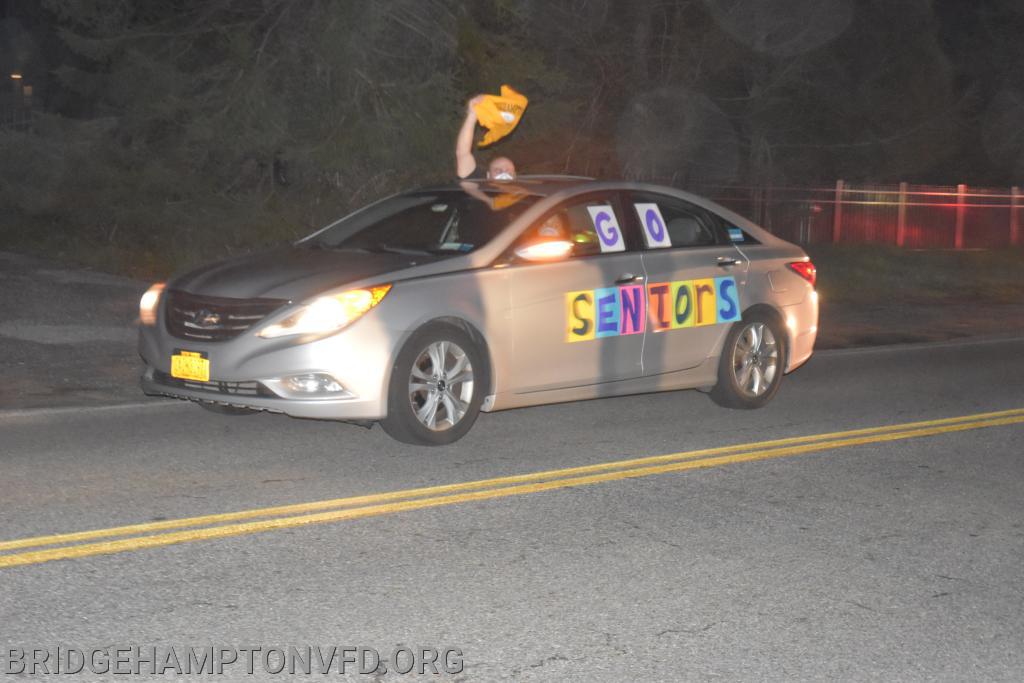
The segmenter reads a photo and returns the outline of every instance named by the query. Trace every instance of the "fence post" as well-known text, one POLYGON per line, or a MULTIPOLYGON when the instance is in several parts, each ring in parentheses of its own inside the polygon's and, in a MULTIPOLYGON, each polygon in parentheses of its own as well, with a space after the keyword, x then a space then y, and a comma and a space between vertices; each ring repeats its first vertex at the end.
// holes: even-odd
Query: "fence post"
POLYGON ((1019 243, 1019 222, 1018 207, 1019 189, 1016 185, 1011 188, 1010 202, 1010 246, 1017 246, 1019 243))
POLYGON ((845 182, 841 179, 836 181, 834 208, 832 243, 839 243, 841 235, 842 211, 842 198, 845 182))
POLYGON ((905 242, 906 212, 906 205, 908 182, 902 182, 899 184, 898 207, 898 219, 896 237, 896 242, 898 247, 903 247, 905 242))
POLYGON ((955 228, 955 241, 954 248, 958 250, 963 249, 963 237, 965 210, 965 204, 966 184, 958 184, 957 189, 956 223, 955 228))

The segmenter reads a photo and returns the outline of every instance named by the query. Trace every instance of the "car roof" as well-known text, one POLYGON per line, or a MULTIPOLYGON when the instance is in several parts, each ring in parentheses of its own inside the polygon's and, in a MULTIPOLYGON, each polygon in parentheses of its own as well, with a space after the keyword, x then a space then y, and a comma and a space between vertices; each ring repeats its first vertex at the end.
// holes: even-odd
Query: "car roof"
POLYGON ((424 187, 414 191, 461 190, 460 183, 465 182, 475 183, 483 192, 506 193, 511 189, 540 197, 546 197, 568 189, 593 183, 596 179, 583 176, 559 175, 531 175, 518 175, 514 181, 495 181, 471 178, 449 184, 424 187))
POLYGON ((418 188, 411 192, 452 191, 461 191, 461 183, 472 182, 484 193, 502 194, 512 191, 542 198, 557 195, 569 196, 590 191, 648 191, 674 195, 698 204, 706 204, 709 200, 681 189, 647 182, 622 179, 598 179, 587 176, 530 174, 517 176, 513 181, 493 181, 486 179, 468 179, 451 183, 418 188))

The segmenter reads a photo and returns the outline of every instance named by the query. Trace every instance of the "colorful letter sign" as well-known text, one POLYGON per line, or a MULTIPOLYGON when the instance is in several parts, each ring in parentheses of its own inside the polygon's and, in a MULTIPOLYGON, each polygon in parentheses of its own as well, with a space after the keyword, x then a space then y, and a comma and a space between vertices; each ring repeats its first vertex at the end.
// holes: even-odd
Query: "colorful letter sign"
POLYGON ((648 248, 666 248, 672 246, 665 222, 660 212, 658 205, 654 203, 638 203, 634 205, 642 226, 644 238, 648 248))
POLYGON ((594 226, 599 239, 599 245, 602 253, 625 251, 625 243, 623 234, 611 206, 607 205, 587 206, 594 226))
POLYGON ((736 283, 732 276, 648 284, 645 291, 643 285, 628 285, 566 293, 566 338, 569 343, 644 332, 649 320, 651 331, 656 333, 690 327, 729 323, 739 320, 741 316, 736 283))
POLYGON ((620 303, 619 288, 604 288, 593 291, 596 303, 596 337, 619 336, 620 303))
POLYGON ((566 297, 567 307, 567 325, 566 338, 568 342, 595 339, 595 321, 594 292, 590 290, 581 291, 568 293, 566 297))
POLYGON ((620 326, 620 335, 643 333, 646 325, 646 299, 643 286, 638 284, 620 287, 620 301, 621 305, 620 326))

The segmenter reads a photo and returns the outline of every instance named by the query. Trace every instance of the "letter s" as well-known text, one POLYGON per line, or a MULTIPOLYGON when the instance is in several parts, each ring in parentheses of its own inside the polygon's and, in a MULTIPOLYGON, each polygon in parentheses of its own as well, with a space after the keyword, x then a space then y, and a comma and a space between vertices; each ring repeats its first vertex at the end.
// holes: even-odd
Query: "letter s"
POLYGON ((581 293, 574 298, 573 303, 573 314, 579 324, 571 329, 575 335, 581 336, 585 336, 590 332, 591 322, 579 309, 579 303, 591 303, 591 299, 588 295, 581 293))
POLYGON ((735 282, 732 277, 719 278, 718 289, 718 299, 720 303, 718 311, 718 323, 735 321, 739 318, 739 307, 735 296, 736 290, 735 282))

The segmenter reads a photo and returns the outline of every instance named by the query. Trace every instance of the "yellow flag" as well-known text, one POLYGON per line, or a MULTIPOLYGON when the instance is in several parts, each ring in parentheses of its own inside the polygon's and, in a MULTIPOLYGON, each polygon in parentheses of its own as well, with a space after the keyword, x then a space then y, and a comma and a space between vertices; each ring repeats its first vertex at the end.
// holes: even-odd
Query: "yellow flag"
POLYGON ((485 95, 474 107, 478 122, 488 130, 483 139, 478 146, 483 147, 489 146, 512 132, 519 122, 528 104, 528 99, 507 85, 501 85, 500 95, 485 95))

